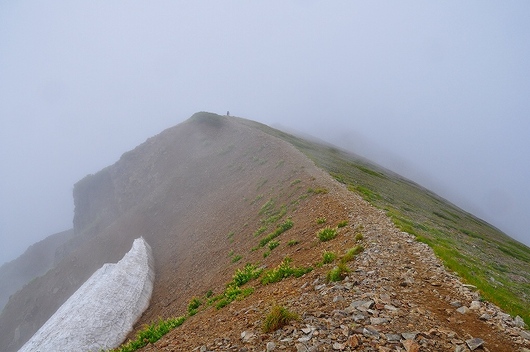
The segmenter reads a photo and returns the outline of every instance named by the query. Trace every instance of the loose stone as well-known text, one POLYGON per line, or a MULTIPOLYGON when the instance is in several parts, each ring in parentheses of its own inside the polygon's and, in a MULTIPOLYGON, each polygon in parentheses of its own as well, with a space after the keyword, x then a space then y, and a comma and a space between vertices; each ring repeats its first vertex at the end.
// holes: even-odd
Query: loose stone
POLYGON ((466 340, 466 344, 468 345, 469 349, 473 351, 474 350, 480 347, 484 344, 484 340, 483 340, 479 338, 472 338, 474 339, 470 339, 466 340))

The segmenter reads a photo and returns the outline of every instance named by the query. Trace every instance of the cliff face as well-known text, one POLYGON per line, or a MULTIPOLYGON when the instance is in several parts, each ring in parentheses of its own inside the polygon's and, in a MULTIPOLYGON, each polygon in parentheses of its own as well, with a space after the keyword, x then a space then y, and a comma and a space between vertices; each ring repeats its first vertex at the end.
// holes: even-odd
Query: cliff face
POLYGON ((185 122, 163 132, 123 155, 115 164, 78 182, 74 188, 75 215, 74 219, 75 241, 70 243, 72 251, 52 270, 27 285, 11 299, 0 317, 0 346, 7 346, 6 351, 16 350, 31 337, 44 322, 104 263, 117 262, 130 247, 134 239, 143 236, 153 249, 157 272, 153 296, 164 308, 149 309, 144 315, 145 320, 156 319, 158 315, 171 314, 187 303, 179 301, 179 297, 187 297, 202 284, 226 281, 220 273, 231 275, 225 266, 219 267, 215 260, 203 264, 199 259, 203 254, 210 258, 225 257, 230 243, 225 236, 245 224, 251 232, 260 227, 258 212, 262 204, 273 198, 278 205, 293 202, 310 187, 316 188, 314 175, 324 173, 289 144, 241 123, 238 119, 206 113, 198 113, 185 122), (295 178, 299 184, 291 189, 287 188, 295 178))

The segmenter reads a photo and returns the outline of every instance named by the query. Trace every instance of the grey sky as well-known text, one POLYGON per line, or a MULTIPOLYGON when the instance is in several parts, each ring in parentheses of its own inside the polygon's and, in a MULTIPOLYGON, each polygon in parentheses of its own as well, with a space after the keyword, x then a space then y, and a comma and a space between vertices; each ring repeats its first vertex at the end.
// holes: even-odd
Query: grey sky
POLYGON ((422 1, 346 1, 324 2, 308 1, 228 2, 138 1, 3 1, 0 5, 0 227, 0 264, 19 255, 28 245, 51 234, 71 227, 73 213, 72 186, 81 178, 115 162, 121 154, 198 111, 226 112, 312 135, 358 153, 411 178, 493 224, 520 241, 530 244, 530 157, 530 3, 526 1, 446 1, 437 3, 422 1))

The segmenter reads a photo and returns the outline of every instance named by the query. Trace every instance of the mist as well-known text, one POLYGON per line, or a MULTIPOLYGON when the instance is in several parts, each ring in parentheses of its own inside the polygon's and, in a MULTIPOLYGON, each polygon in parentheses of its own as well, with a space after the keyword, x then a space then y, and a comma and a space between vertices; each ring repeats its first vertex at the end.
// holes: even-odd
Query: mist
POLYGON ((412 1, 396 3, 387 1, 322 3, 310 1, 252 3, 236 1, 217 3, 202 1, 186 2, 95 1, 87 3, 60 1, 45 4, 30 1, 0 3, 0 234, 3 241, 0 251, 0 264, 18 257, 29 245, 49 235, 72 227, 73 209, 72 190, 74 182, 117 161, 121 155, 162 130, 182 122, 197 111, 227 113, 308 134, 368 158, 419 183, 466 210, 486 220, 519 241, 530 245, 530 186, 530 162, 527 154, 530 149, 530 42, 529 2, 496 3, 480 1, 431 3, 412 1))

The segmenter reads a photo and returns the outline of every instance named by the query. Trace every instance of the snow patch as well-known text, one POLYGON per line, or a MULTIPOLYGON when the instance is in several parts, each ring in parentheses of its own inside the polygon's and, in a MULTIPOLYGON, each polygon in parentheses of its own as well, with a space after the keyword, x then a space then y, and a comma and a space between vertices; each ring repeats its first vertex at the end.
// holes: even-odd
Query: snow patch
POLYGON ((103 349, 110 349, 120 345, 132 329, 133 325, 149 305, 153 287, 154 277, 154 265, 150 246, 141 238, 137 238, 134 242, 130 251, 116 264, 105 264, 90 277, 54 314, 18 352, 63 351, 99 351, 103 349))

